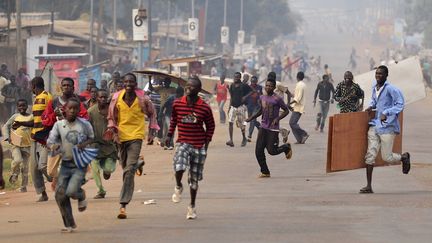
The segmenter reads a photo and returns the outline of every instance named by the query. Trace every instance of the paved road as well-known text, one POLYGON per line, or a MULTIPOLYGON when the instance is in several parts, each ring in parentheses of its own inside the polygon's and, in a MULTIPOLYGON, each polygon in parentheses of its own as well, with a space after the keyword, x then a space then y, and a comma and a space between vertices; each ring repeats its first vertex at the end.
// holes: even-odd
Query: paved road
MULTIPOLYGON (((348 171, 329 174, 325 174, 326 135, 313 131, 315 112, 311 105, 314 83, 308 83, 308 111, 301 120, 301 125, 312 134, 306 145, 293 145, 294 155, 288 162, 282 155, 267 158, 273 176, 268 179, 257 179, 259 171, 254 154, 254 143, 241 147, 230 148, 225 145, 227 134, 227 126, 218 126, 214 140, 210 148, 205 170, 205 178, 201 185, 197 201, 198 219, 190 222, 185 219, 188 197, 185 190, 185 201, 174 205, 170 200, 174 184, 171 164, 172 152, 149 146, 145 167, 146 175, 136 179, 134 199, 128 208, 128 219, 120 221, 116 217, 118 210, 118 199, 121 183, 121 168, 117 170, 110 181, 105 182, 108 193, 105 200, 89 200, 88 210, 83 213, 77 213, 75 200, 73 204, 78 229, 76 233, 65 235, 58 233, 63 224, 51 191, 48 203, 35 203, 36 197, 33 189, 25 194, 10 192, 0 196, 0 242, 134 242, 139 241, 156 242, 349 242, 429 242, 432 237, 432 169, 430 155, 430 122, 432 118, 432 98, 409 105, 405 111, 404 149, 412 152, 414 165, 409 175, 402 175, 400 166, 377 168, 374 174, 374 195, 357 194, 365 182, 365 170, 348 171), (156 199, 157 205, 144 205, 144 200, 156 199)), ((334 61, 334 73, 341 75, 352 45, 347 43, 340 47, 348 54, 338 53, 340 62, 334 61)), ((97 190, 91 180, 85 187, 88 197, 93 196, 97 190)), ((316 42, 310 45, 312 51, 326 50, 330 47, 316 42)), ((240 133, 236 130, 235 139, 236 146, 240 144, 240 133)), ((331 58, 331 51, 322 54, 324 59, 331 58)), ((346 43, 340 40, 336 45, 346 43)), ((288 118, 283 123, 287 125, 288 118)))
MULTIPOLYGON (((111 180, 105 183, 108 191, 107 198, 103 200, 89 200, 88 210, 83 213, 77 213, 75 200, 73 204, 78 228, 76 233, 65 235, 59 233, 62 223, 52 192, 48 203, 35 203, 36 197, 33 190, 25 194, 9 192, 0 196, 0 242, 21 242, 28 240, 35 242, 130 242, 138 240, 150 242, 344 242, 406 242, 412 240, 416 242, 430 242, 432 223, 431 167, 426 164, 431 162, 427 156, 430 133, 429 127, 431 98, 406 107, 405 147, 412 152, 415 164, 410 175, 402 175, 400 166, 395 166, 376 169, 374 180, 375 195, 363 195, 356 193, 365 183, 365 172, 361 170, 325 174, 326 135, 312 131, 314 113, 311 106, 300 122, 312 135, 305 145, 294 145, 294 157, 288 161, 282 155, 269 158, 269 165, 272 172, 272 179, 257 179, 258 169, 254 154, 254 143, 241 147, 230 148, 225 145, 227 134, 227 126, 217 126, 215 139, 211 146, 205 170, 205 178, 201 185, 197 201, 198 219, 194 221, 185 220, 188 196, 185 192, 185 201, 179 204, 173 204, 170 199, 174 183, 171 166, 172 153, 155 147, 148 147, 146 175, 136 179, 136 191, 132 202, 128 209, 129 219, 121 221, 116 218, 121 180, 121 168, 117 170, 111 180), (144 200, 156 199, 157 205, 143 205, 144 200)), ((90 197, 95 194, 95 184, 91 180, 85 187, 90 197)), ((241 143, 238 131, 235 135, 236 146, 241 143)), ((308 90, 309 98, 312 91, 308 90)))

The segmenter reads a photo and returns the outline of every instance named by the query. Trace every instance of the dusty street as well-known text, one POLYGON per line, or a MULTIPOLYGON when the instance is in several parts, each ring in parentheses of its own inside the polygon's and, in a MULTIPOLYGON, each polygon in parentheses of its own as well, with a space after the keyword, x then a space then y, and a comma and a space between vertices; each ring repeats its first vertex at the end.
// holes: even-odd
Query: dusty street
MULTIPOLYGON (((432 166, 429 157, 430 133, 429 128, 432 117, 430 98, 407 106, 405 113, 404 150, 411 151, 414 165, 409 175, 403 175, 399 166, 377 168, 374 174, 374 186, 375 194, 369 195, 358 194, 358 190, 365 184, 365 172, 360 170, 325 174, 326 135, 313 131, 315 112, 310 104, 313 98, 308 98, 309 108, 300 123, 311 135, 305 145, 293 145, 294 157, 288 161, 283 156, 267 157, 272 176, 268 179, 257 179, 259 170, 254 153, 254 142, 240 148, 240 135, 237 129, 235 135, 236 148, 226 147, 227 126, 219 125, 206 162, 204 180, 201 185, 197 201, 198 220, 188 222, 185 218, 189 198, 187 189, 184 194, 184 200, 179 204, 173 204, 170 200, 174 185, 171 163, 173 153, 154 146, 148 148, 145 170, 146 175, 137 178, 134 197, 128 209, 128 220, 120 220, 116 218, 119 206, 118 199, 121 183, 121 168, 117 168, 111 180, 103 182, 108 192, 106 199, 99 200, 89 199, 88 209, 83 213, 78 213, 76 200, 73 204, 78 230, 72 234, 61 234, 62 221, 53 193, 49 192, 50 200, 46 203, 37 203, 33 187, 25 194, 9 192, 0 196, 0 242, 131 242, 135 241, 158 242, 373 242, 430 242, 432 222, 432 166), (156 199, 156 205, 144 205, 145 200, 156 199)), ((84 187, 87 191, 88 198, 92 198, 97 191, 93 181, 89 181, 84 187)), ((312 95, 314 84, 310 83, 308 97, 312 95)), ((283 123, 287 126, 288 118, 283 123)))

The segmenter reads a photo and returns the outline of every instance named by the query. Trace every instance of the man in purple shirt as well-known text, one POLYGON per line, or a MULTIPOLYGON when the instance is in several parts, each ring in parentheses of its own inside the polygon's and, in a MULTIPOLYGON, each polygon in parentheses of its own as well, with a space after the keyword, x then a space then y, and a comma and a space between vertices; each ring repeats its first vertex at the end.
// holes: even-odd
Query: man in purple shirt
POLYGON ((290 144, 288 143, 279 146, 279 121, 288 115, 289 111, 287 105, 284 103, 283 98, 275 94, 274 91, 276 87, 276 80, 271 76, 269 76, 265 84, 266 95, 260 96, 259 102, 261 104, 257 112, 245 121, 249 122, 262 114, 261 128, 260 126, 256 144, 255 152, 257 160, 261 169, 261 173, 258 178, 267 178, 271 176, 266 162, 265 151, 266 148, 270 155, 277 155, 283 152, 288 160, 292 157, 292 152, 290 144), (284 110, 280 115, 279 112, 280 109, 284 110))

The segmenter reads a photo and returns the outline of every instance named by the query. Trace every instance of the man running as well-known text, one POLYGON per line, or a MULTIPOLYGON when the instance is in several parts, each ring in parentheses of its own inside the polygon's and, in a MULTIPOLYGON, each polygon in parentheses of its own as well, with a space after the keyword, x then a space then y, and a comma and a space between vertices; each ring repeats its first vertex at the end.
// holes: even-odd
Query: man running
POLYGON ((306 85, 303 80, 305 76, 303 72, 298 72, 297 75, 297 84, 296 84, 294 96, 291 102, 292 107, 293 111, 291 115, 289 123, 292 131, 297 141, 296 144, 304 144, 309 137, 308 133, 299 126, 298 122, 301 116, 304 112, 305 106, 305 91, 306 85))
POLYGON ((359 193, 373 193, 372 186, 372 174, 375 160, 380 149, 382 158, 386 163, 393 164, 402 161, 402 170, 403 174, 408 174, 410 170, 410 155, 408 152, 401 154, 392 152, 395 136, 400 133, 399 114, 404 110, 404 98, 400 90, 388 82, 388 68, 385 66, 379 66, 375 73, 376 82, 373 86, 372 95, 372 99, 369 106, 366 110, 368 112, 375 110, 375 116, 369 121, 368 140, 368 148, 365 156, 367 183, 366 187, 361 188, 359 193))
POLYGON ((178 129, 178 138, 176 142, 176 148, 173 161, 176 181, 176 185, 172 196, 172 200, 175 204, 181 201, 181 195, 183 190, 182 177, 186 169, 189 169, 188 180, 190 188, 190 194, 191 198, 186 217, 188 219, 194 219, 197 217, 195 204, 198 187, 198 181, 202 180, 204 163, 207 155, 208 146, 212 138, 214 132, 215 126, 213 115, 210 106, 203 101, 198 95, 201 90, 201 81, 195 76, 188 80, 185 89, 186 96, 176 100, 173 105, 170 128, 168 133, 167 142, 171 139, 176 128, 178 129))
POLYGON ((246 113, 247 109, 245 105, 247 97, 252 94, 250 87, 246 84, 242 83, 241 78, 241 73, 237 71, 234 75, 234 83, 230 86, 229 90, 231 99, 230 100, 230 106, 228 114, 229 132, 230 140, 226 142, 227 146, 234 147, 233 137, 233 133, 234 121, 241 130, 243 139, 242 140, 241 147, 246 146, 247 142, 245 131, 246 124, 245 123, 246 113))
MULTIPOLYGON (((149 117, 149 131, 160 129, 157 124, 155 110, 151 102, 149 97, 145 94, 143 90, 137 88, 137 77, 132 73, 128 73, 123 77, 124 89, 114 94, 109 105, 108 116, 108 121, 109 133, 113 134, 113 140, 117 142, 120 154, 120 162, 123 169, 123 183, 120 195, 120 211, 118 215, 119 219, 127 219, 126 208, 127 204, 131 201, 134 190, 134 179, 136 171, 142 171, 142 167, 144 162, 140 154, 142 144, 145 137, 145 116, 149 117)), ((107 135, 105 138, 109 139, 107 135)))
POLYGON ((329 80, 329 76, 325 74, 323 76, 323 81, 319 82, 315 91, 313 103, 315 108, 316 103, 316 99, 319 93, 319 105, 320 110, 317 114, 317 119, 316 117, 317 124, 315 128, 317 132, 319 128, 321 133, 323 132, 330 105, 330 103, 333 103, 334 95, 335 91, 333 85, 329 80))
POLYGON ((249 122, 262 114, 262 121, 260 129, 259 129, 255 152, 261 171, 259 178, 267 178, 271 176, 266 162, 265 151, 266 148, 270 155, 277 155, 281 153, 285 153, 286 158, 290 159, 292 155, 291 147, 290 144, 284 144, 279 147, 279 124, 280 120, 287 116, 289 112, 288 107, 285 103, 282 98, 274 93, 276 86, 276 79, 269 79, 266 81, 265 88, 266 94, 261 96, 259 100, 260 104, 256 113, 249 117, 246 121, 249 122), (284 110, 280 115, 279 112, 280 109, 284 110))
POLYGON ((97 105, 92 106, 88 111, 89 116, 89 120, 93 128, 95 138, 93 142, 92 146, 98 148, 98 154, 96 158, 91 163, 93 178, 96 184, 98 191, 94 199, 100 199, 105 197, 106 192, 102 184, 102 181, 100 175, 101 171, 105 180, 108 180, 114 171, 116 167, 117 154, 117 150, 115 145, 113 141, 106 141, 103 139, 103 135, 107 129, 108 123, 107 117, 109 104, 108 97, 108 92, 102 89, 97 91, 97 105))

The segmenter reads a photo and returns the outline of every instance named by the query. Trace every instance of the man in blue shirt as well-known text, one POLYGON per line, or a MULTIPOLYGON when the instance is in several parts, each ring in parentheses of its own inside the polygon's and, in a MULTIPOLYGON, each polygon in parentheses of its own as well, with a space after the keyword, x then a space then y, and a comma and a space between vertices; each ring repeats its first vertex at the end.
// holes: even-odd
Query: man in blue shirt
POLYGON ((373 193, 371 184, 372 180, 372 174, 376 156, 381 147, 382 159, 389 164, 402 162, 402 171, 404 174, 408 174, 410 167, 410 154, 406 152, 402 154, 392 153, 394 139, 400 132, 400 126, 398 118, 404 107, 404 99, 400 90, 387 81, 388 69, 386 66, 379 66, 377 69, 375 74, 376 82, 373 87, 372 94, 372 99, 370 104, 366 111, 370 112, 375 109, 375 116, 369 121, 368 142, 368 148, 365 157, 367 180, 367 186, 361 189, 360 188, 360 193, 373 193))

